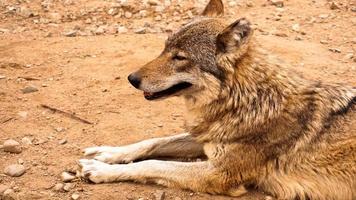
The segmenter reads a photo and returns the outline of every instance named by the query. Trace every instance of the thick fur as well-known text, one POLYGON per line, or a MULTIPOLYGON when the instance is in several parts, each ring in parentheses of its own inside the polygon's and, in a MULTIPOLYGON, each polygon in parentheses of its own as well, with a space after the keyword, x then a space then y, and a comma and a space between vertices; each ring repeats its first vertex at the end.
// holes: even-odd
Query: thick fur
MULTIPOLYGON (((285 67, 274 63, 253 39, 253 32, 247 19, 240 19, 230 25, 218 18, 202 18, 185 26, 167 40, 166 48, 159 57, 141 68, 135 75, 141 82, 139 89, 148 92, 157 92, 183 81, 191 83, 192 87, 178 92, 174 95, 184 97, 189 111, 186 126, 189 133, 165 138, 153 139, 124 147, 94 147, 86 150, 86 155, 96 155, 95 160, 81 160, 82 175, 97 183, 130 180, 141 182, 152 182, 167 186, 217 194, 240 195, 246 192, 245 188, 257 189, 280 199, 351 200, 356 199, 356 88, 331 83, 303 80, 285 67), (109 165, 115 163, 128 163, 132 161, 162 157, 199 157, 206 156, 208 160, 188 163, 180 162, 151 160, 128 164, 109 165)), ((210 16, 218 16, 221 10, 214 15, 209 7, 210 16)))

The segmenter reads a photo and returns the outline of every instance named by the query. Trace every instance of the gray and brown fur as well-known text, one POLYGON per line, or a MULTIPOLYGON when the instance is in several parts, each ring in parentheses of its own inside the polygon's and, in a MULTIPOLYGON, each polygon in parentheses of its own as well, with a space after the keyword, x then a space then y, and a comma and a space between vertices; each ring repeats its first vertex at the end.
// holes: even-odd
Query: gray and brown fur
POLYGON ((112 173, 106 173, 94 167, 94 161, 86 160, 82 162, 84 176, 97 183, 106 182, 131 180, 139 182, 153 182, 158 184, 214 194, 239 195, 246 193, 250 189, 258 190, 279 199, 352 200, 356 198, 356 88, 333 83, 325 83, 317 81, 308 81, 296 76, 284 67, 270 61, 268 54, 263 51, 255 41, 250 23, 245 19, 240 19, 230 25, 218 18, 211 18, 223 13, 221 0, 212 0, 204 12, 205 16, 187 25, 169 37, 164 50, 160 56, 133 74, 140 79, 140 85, 135 85, 141 90, 151 93, 166 89, 180 81, 189 82, 192 86, 174 95, 185 98, 189 113, 186 124, 189 134, 149 140, 128 146, 111 154, 95 148, 87 150, 86 155, 96 155, 95 160, 111 163, 128 163, 132 161, 160 157, 193 157, 206 156, 208 160, 194 163, 149 160, 131 164, 105 165, 112 173), (122 152, 132 152, 131 157, 127 159, 122 152), (100 173, 107 175, 105 179, 99 177, 100 173))

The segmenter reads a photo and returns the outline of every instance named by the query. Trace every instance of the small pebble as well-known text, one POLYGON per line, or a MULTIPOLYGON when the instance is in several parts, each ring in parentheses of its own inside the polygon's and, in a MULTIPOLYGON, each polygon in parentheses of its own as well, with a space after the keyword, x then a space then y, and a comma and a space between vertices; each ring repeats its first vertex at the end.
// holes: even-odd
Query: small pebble
POLYGON ((0 75, 0 80, 3 79, 5 79, 7 77, 3 75, 0 75))
POLYGON ((299 24, 295 24, 292 26, 292 30, 296 32, 299 32, 300 30, 300 25, 299 24))
POLYGON ((25 94, 27 94, 36 92, 40 91, 35 87, 33 86, 27 86, 24 88, 20 90, 25 94))
POLYGON ((13 140, 6 140, 3 144, 3 149, 5 152, 16 153, 17 153, 17 154, 22 152, 21 146, 20 145, 17 141, 13 140))
POLYGON ((9 176, 14 177, 19 177, 23 175, 26 171, 26 168, 22 165, 16 164, 12 164, 14 165, 10 165, 5 168, 4 173, 9 176))
POLYGON ((67 140, 65 139, 63 139, 58 142, 60 143, 58 144, 63 145, 67 143, 67 140))
POLYGON ((283 7, 284 5, 284 1, 282 0, 270 0, 271 4, 277 7, 283 7))
POLYGON ((62 34, 65 36, 68 37, 75 37, 77 35, 77 31, 75 30, 71 30, 62 34))
POLYGON ((331 2, 330 7, 331 10, 335 10, 340 8, 339 7, 335 2, 331 2))
POLYGON ((63 188, 64 190, 64 191, 68 192, 75 187, 74 186, 74 185, 70 183, 65 183, 63 188))
POLYGON ((0 185, 0 198, 2 194, 8 189, 9 189, 9 186, 8 186, 1 184, 0 185))
POLYGON ((323 44, 327 44, 330 43, 326 40, 320 40, 320 43, 323 44))
POLYGON ((24 145, 31 145, 32 143, 32 139, 28 137, 25 137, 21 139, 21 143, 24 145))
POLYGON ((62 183, 58 183, 54 186, 54 190, 57 191, 62 191, 64 187, 64 184, 62 183))
POLYGON ((139 34, 145 34, 146 32, 146 28, 139 28, 135 30, 134 33, 139 34))
POLYGON ((341 50, 337 48, 329 48, 329 52, 330 51, 334 53, 341 53, 341 50))
POLYGON ((165 191, 161 190, 157 190, 154 194, 155 198, 155 200, 164 200, 165 198, 165 191))
POLYGON ((24 164, 24 160, 22 159, 18 159, 18 164, 23 165, 24 164))
POLYGON ((80 195, 76 193, 72 194, 71 198, 74 200, 78 200, 80 197, 80 195))
POLYGON ((8 189, 4 191, 3 195, 3 199, 6 200, 16 200, 17 198, 14 190, 12 189, 8 189))
POLYGON ((353 53, 349 53, 345 55, 344 58, 346 60, 352 59, 354 56, 354 54, 353 53))
POLYGON ((25 118, 27 118, 28 114, 29 113, 25 111, 21 111, 17 113, 20 117, 25 118))
POLYGON ((62 132, 66 129, 62 127, 58 127, 54 129, 56 130, 54 131, 61 132, 62 132))
POLYGON ((75 179, 76 177, 67 172, 63 172, 61 175, 61 178, 63 182, 69 182, 75 179))

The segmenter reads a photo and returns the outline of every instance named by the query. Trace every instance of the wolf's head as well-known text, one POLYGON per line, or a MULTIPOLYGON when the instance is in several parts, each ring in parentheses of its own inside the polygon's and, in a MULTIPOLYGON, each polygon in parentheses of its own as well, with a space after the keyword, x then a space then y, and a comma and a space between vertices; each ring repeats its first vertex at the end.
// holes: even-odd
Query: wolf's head
POLYGON ((163 52, 155 59, 145 65, 136 72, 132 73, 128 78, 131 84, 138 89, 143 90, 145 98, 149 100, 161 99, 166 97, 182 95, 186 97, 202 96, 205 92, 209 90, 209 94, 218 94, 218 89, 231 70, 224 66, 219 65, 218 59, 223 57, 230 62, 230 66, 235 66, 238 59, 245 54, 248 48, 252 30, 249 22, 245 19, 240 19, 229 25, 225 23, 223 19, 216 18, 224 13, 223 4, 221 0, 211 0, 203 12, 202 16, 190 23, 185 25, 178 31, 169 37, 166 42, 163 52))

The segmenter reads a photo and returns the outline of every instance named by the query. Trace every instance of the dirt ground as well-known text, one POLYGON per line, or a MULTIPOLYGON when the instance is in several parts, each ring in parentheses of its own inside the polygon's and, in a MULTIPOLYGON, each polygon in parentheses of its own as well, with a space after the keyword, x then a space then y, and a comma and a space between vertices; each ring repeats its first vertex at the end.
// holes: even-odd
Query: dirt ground
MULTIPOLYGON (((79 26, 78 30, 86 30, 87 18, 94 18, 90 13, 74 18, 65 18, 67 12, 74 13, 84 7, 88 8, 104 6, 104 12, 110 1, 97 1, 89 0, 75 2, 67 5, 65 1, 52 1, 53 5, 50 9, 64 16, 57 22, 41 23, 42 16, 49 15, 40 4, 47 1, 0 1, 0 145, 7 139, 13 139, 21 143, 23 149, 20 154, 6 153, 0 149, 0 184, 12 188, 19 199, 70 199, 73 193, 79 194, 81 199, 133 199, 156 199, 155 193, 165 191, 165 199, 232 199, 231 197, 215 196, 150 185, 123 183, 95 185, 79 181, 73 182, 73 187, 67 192, 54 190, 54 185, 61 183, 60 174, 67 169, 72 169, 82 156, 81 150, 87 147, 101 145, 123 145, 154 137, 173 135, 183 132, 185 107, 182 99, 174 98, 157 102, 149 102, 144 99, 142 93, 131 87, 127 81, 127 75, 159 54, 169 31, 164 29, 170 16, 184 16, 186 11, 176 14, 171 10, 160 20, 154 19, 158 14, 152 13, 144 17, 127 19, 108 15, 100 10, 93 14, 105 24, 125 25, 129 30, 125 33, 95 31, 69 38, 64 33, 79 26), (14 178, 1 174, 5 167, 22 161, 27 170, 23 176, 14 178), (56 112, 43 108, 41 103, 61 110, 71 112, 93 123, 92 125, 83 123, 56 112), (37 12, 30 16, 7 12, 11 6, 26 6, 37 12), (134 30, 148 22, 152 28, 143 35, 134 30), (28 86, 37 87, 37 92, 25 94, 20 90, 28 86), (22 144, 23 138, 31 139, 33 144, 22 144)), ((256 27, 256 39, 282 62, 288 63, 292 69, 308 78, 348 84, 356 86, 356 2, 351 0, 340 1, 312 0, 284 1, 284 6, 280 8, 265 0, 241 1, 225 1, 228 12, 225 19, 232 21, 243 16, 251 20, 256 27)), ((169 24, 175 29, 186 19, 183 17, 169 24)), ((201 7, 193 8, 192 14, 196 15, 201 7)), ((200 1, 203 5, 207 1, 200 1)))

